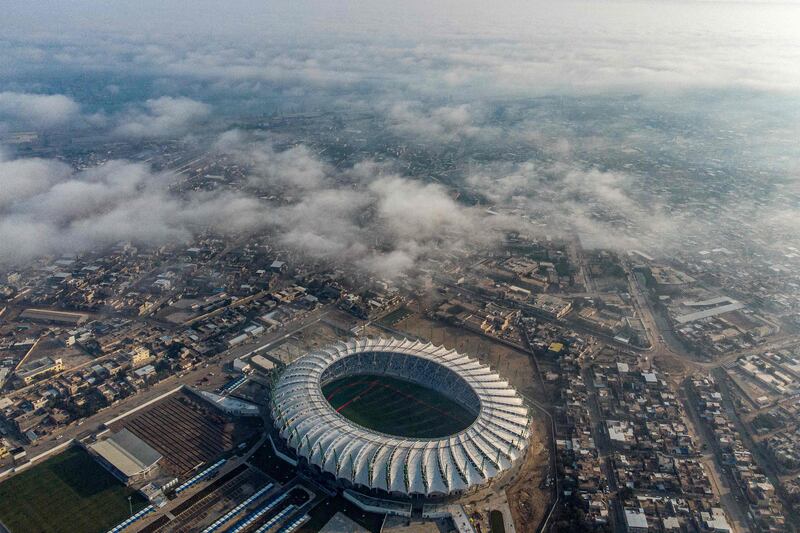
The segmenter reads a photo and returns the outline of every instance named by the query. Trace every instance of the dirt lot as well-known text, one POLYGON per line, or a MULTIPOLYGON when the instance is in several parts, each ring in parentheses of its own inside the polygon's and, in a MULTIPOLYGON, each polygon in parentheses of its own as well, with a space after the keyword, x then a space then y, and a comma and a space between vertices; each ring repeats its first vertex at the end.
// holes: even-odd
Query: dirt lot
MULTIPOLYGON (((93 358, 76 346, 67 347, 60 341, 53 337, 47 336, 43 336, 34 349, 26 358, 26 363, 46 356, 54 359, 58 358, 62 359, 65 368, 72 368, 91 361, 93 358)), ((25 354, 21 352, 18 357, 22 358, 25 354)))
POLYGON ((533 427, 528 452, 518 474, 506 491, 517 532, 535 532, 548 511, 552 500, 552 490, 548 487, 542 487, 549 473, 549 450, 547 444, 549 436, 546 419, 541 414, 532 418, 533 427))
POLYGON ((552 489, 543 486, 549 472, 549 451, 547 444, 549 437, 547 430, 546 420, 542 415, 534 414, 532 421, 532 433, 524 460, 500 479, 493 481, 487 486, 464 497, 461 502, 474 521, 481 524, 482 531, 489 531, 489 512, 496 509, 501 510, 506 504, 510 508, 516 533, 535 532, 548 511, 552 500, 552 489))
POLYGON ((270 350, 267 355, 286 364, 290 363, 310 351, 323 347, 341 340, 348 340, 351 335, 344 335, 343 332, 325 322, 320 322, 290 337, 284 342, 270 350))

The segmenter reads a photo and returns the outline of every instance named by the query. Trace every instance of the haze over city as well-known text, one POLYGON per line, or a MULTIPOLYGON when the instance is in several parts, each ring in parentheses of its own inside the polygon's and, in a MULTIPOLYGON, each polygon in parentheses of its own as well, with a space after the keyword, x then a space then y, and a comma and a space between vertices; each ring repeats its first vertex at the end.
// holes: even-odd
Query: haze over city
POLYGON ((800 296, 800 4, 795 2, 629 1, 416 1, 136 1, 8 2, 0 28, 0 532, 57 531, 796 531, 799 522, 800 296))

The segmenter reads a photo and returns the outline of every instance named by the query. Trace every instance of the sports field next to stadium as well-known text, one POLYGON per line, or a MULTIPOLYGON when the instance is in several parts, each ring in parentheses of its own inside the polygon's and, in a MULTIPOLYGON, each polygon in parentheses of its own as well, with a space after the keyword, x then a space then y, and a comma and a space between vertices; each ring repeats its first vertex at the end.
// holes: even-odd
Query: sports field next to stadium
POLYGON ((435 390, 407 381, 384 375, 351 375, 334 380, 324 385, 322 391, 328 401, 340 414, 363 427, 387 434, 410 438, 435 439, 454 434, 466 428, 475 420, 476 414, 471 412, 461 405, 435 390))
POLYGON ((134 513, 144 507, 147 502, 139 493, 129 489, 104 469, 84 450, 76 446, 71 446, 67 450, 0 483, 0 521, 13 533, 96 533, 106 531, 128 517, 130 513, 128 499, 130 495, 134 513))

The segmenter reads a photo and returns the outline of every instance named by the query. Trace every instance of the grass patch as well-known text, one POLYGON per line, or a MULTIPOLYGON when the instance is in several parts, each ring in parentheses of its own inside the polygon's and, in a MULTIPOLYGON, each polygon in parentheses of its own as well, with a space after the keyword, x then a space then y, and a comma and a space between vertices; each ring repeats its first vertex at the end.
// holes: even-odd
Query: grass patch
POLYGON ((102 467, 84 450, 76 446, 70 446, 67 450, 0 483, 0 520, 13 533, 39 532, 44 533, 93 533, 106 531, 129 516, 128 496, 131 496, 134 513, 148 503, 141 494, 125 486, 102 467))
POLYGON ((348 419, 364 427, 388 434, 412 438, 440 438, 461 431, 471 424, 476 417, 461 405, 435 390, 407 381, 383 375, 355 375, 337 379, 323 386, 323 393, 334 408, 348 419))

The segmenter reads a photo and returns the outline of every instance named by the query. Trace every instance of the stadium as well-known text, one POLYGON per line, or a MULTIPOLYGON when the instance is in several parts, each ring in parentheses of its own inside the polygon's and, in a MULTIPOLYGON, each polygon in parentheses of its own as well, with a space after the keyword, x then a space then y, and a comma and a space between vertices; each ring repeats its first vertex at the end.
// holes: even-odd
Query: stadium
POLYGON ((522 399, 510 385, 488 367, 456 351, 416 341, 389 339, 359 339, 336 344, 307 354, 288 365, 277 379, 272 389, 271 409, 277 430, 286 443, 311 465, 335 477, 344 486, 406 496, 444 497, 459 494, 486 483, 511 467, 523 454, 528 442, 530 417, 522 399))

